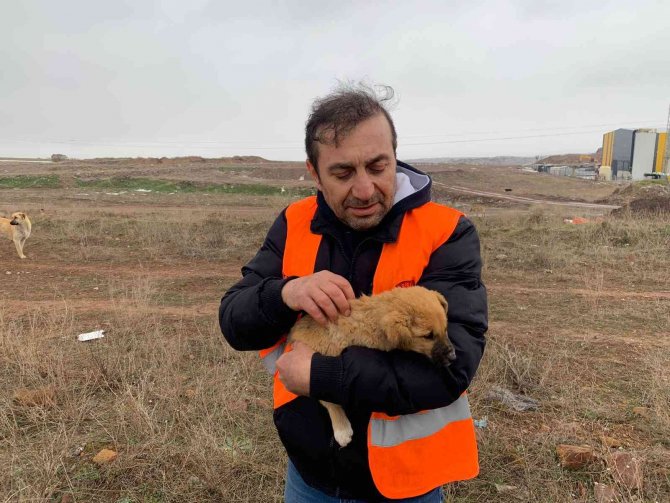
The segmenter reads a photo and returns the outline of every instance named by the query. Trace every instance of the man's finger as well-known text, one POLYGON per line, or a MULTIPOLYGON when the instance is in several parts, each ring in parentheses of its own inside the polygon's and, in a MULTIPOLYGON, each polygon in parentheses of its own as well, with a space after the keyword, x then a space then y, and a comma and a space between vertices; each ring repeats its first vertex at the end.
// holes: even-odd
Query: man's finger
POLYGON ((324 292, 328 295, 338 311, 340 313, 346 316, 350 315, 350 306, 349 302, 341 288, 335 284, 329 284, 324 287, 324 292))
POLYGON ((333 282, 338 286, 345 296, 349 300, 356 298, 352 287, 350 283, 347 279, 343 277, 338 275, 334 275, 333 282))
POLYGON ((321 289, 315 292, 312 297, 316 304, 332 323, 335 321, 339 315, 337 306, 336 306, 331 298, 328 293, 321 289))
POLYGON ((328 320, 317 304, 311 299, 307 299, 304 303, 303 310, 310 316, 318 323, 322 325, 326 325, 328 320))

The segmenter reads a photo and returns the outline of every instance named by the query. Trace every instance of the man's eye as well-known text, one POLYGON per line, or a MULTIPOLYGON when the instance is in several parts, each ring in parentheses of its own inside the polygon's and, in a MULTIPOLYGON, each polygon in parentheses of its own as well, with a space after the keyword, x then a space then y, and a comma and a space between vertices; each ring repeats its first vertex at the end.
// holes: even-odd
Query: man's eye
POLYGON ((386 164, 379 164, 375 165, 369 167, 370 171, 374 173, 380 173, 384 171, 386 167, 386 164))
POLYGON ((338 173, 335 173, 334 175, 337 179, 341 180, 345 180, 351 176, 351 172, 342 172, 338 173))

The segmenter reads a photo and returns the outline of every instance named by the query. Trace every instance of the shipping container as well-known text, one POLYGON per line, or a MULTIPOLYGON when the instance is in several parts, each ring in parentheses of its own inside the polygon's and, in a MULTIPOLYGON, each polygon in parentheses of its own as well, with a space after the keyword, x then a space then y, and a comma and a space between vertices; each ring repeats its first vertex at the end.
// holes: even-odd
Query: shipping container
POLYGON ((656 158, 657 148, 657 140, 658 134, 654 131, 639 130, 635 132, 634 139, 633 159, 631 175, 633 180, 641 180, 645 179, 644 175, 653 172, 656 158))
POLYGON ((574 168, 570 166, 552 166, 548 169, 550 174, 556 176, 574 176, 574 168))

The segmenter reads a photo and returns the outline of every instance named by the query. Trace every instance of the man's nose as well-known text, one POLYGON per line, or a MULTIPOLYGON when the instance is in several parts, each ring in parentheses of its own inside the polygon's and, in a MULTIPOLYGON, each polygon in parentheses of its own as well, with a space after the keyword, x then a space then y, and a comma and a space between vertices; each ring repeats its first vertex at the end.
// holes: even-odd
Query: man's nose
POLYGON ((352 190, 352 195, 359 200, 366 201, 372 198, 375 190, 374 184, 372 180, 368 174, 364 173, 356 176, 352 190))

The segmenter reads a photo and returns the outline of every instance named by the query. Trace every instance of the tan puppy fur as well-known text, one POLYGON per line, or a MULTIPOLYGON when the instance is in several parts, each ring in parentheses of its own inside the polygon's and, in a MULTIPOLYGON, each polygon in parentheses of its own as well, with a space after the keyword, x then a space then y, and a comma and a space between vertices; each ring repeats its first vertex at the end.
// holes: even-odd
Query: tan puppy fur
POLYGON ((18 255, 22 259, 27 258, 23 252, 23 247, 25 242, 31 233, 31 221, 25 213, 21 212, 14 212, 9 219, 0 217, 0 235, 1 235, 14 242, 18 255))
MULTIPOLYGON (((427 356, 438 365, 446 366, 455 359, 455 351, 447 336, 447 302, 440 293, 418 286, 407 288, 397 288, 372 296, 365 296, 351 301, 351 315, 347 317, 340 316, 336 323, 331 323, 324 327, 318 324, 309 316, 302 317, 294 326, 289 335, 289 341, 301 341, 317 352, 327 356, 338 356, 344 348, 355 345, 387 351, 398 349, 418 352, 427 356)), ((353 429, 341 406, 327 402, 321 401, 328 411, 330 416, 336 441, 343 447, 351 441, 353 429)))

